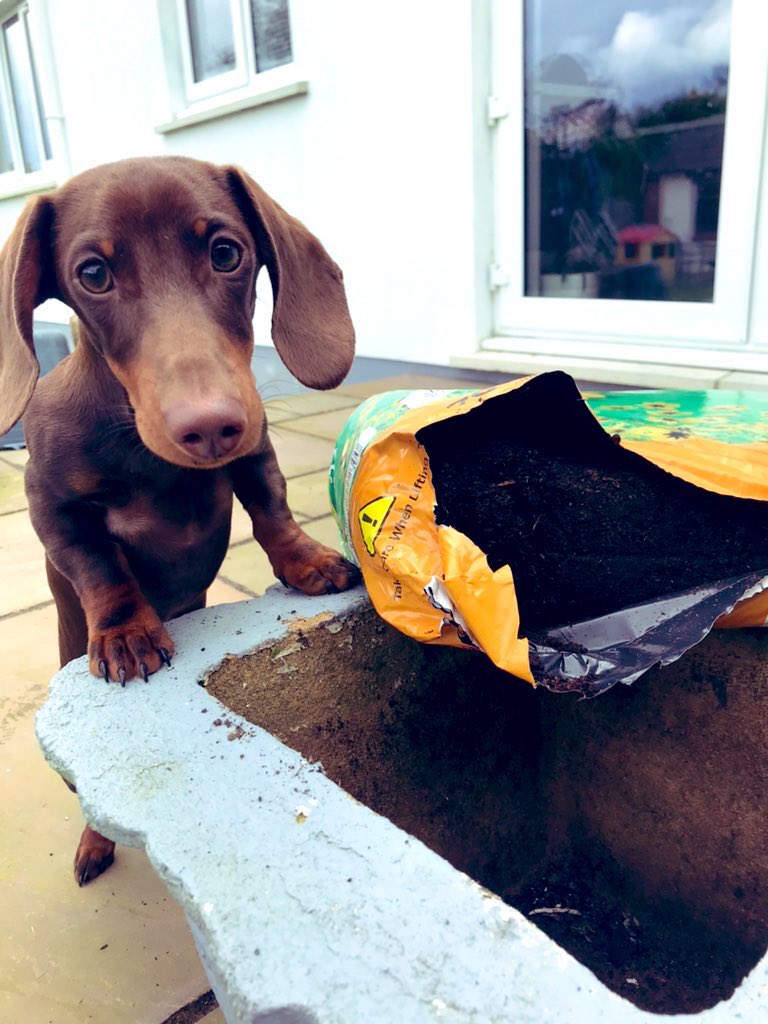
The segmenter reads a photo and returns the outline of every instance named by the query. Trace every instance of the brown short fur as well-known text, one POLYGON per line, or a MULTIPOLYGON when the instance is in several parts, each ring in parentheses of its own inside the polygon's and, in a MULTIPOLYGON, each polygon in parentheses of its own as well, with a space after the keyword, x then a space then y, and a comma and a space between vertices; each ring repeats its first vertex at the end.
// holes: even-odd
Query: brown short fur
MULTIPOLYGON (((250 368, 257 272, 266 266, 274 292, 273 337, 279 356, 300 381, 313 388, 332 388, 344 378, 353 358, 354 336, 340 272, 317 239, 240 170, 179 157, 128 160, 87 171, 53 193, 30 201, 0 256, 0 435, 26 410, 25 431, 30 457, 26 477, 31 520, 46 549, 48 574, 58 611, 61 664, 87 652, 92 673, 120 683, 156 672, 175 652, 163 621, 204 605, 206 591, 221 566, 228 544, 233 494, 251 515, 255 537, 267 553, 277 577, 311 595, 347 587, 358 580, 357 571, 339 555, 303 534, 287 507, 285 483, 268 436, 266 419, 250 368), (33 308, 51 296, 62 300, 76 312, 78 343, 73 353, 36 385, 39 369, 33 350, 33 308)), ((81 884, 99 874, 113 860, 111 842, 86 828, 76 857, 75 874, 81 884)))

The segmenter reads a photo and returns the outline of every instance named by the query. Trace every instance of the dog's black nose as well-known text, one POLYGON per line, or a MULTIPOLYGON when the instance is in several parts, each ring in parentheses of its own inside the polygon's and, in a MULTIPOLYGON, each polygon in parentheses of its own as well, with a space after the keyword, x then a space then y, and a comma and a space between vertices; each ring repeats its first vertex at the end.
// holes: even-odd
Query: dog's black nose
POLYGON ((198 404, 177 404, 166 412, 166 420, 170 435, 174 442, 196 460, 215 461, 233 452, 239 444, 246 425, 245 409, 238 399, 230 397, 222 397, 211 401, 203 407, 198 404))

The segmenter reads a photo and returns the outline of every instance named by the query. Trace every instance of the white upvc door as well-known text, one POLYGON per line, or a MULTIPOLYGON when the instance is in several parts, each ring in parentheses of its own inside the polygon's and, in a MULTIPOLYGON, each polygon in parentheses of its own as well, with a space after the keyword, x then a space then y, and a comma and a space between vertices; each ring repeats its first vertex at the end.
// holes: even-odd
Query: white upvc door
MULTIPOLYGON (((495 133, 495 258, 490 272, 495 304, 495 334, 483 347, 499 351, 535 350, 540 353, 745 368, 766 366, 768 339, 749 330, 757 289, 768 287, 755 279, 766 119, 766 75, 768 68, 768 4, 745 0, 679 0, 674 4, 656 0, 593 0, 586 8, 569 0, 495 0, 493 33, 494 95, 489 107, 495 133), (662 103, 681 90, 674 65, 664 94, 665 62, 684 61, 691 46, 703 64, 702 48, 711 46, 726 112, 710 120, 714 137, 724 122, 721 170, 704 169, 705 156, 692 154, 689 167, 678 158, 670 140, 693 129, 703 138, 709 121, 704 118, 683 125, 637 126, 660 119, 662 103), (633 151, 642 194, 620 201, 606 196, 608 177, 594 158, 595 119, 610 116, 615 153, 633 151), (561 210, 543 179, 560 155, 566 176, 573 167, 598 177, 583 189, 594 198, 587 210, 567 196, 561 210), (651 297, 615 297, 635 272, 628 267, 638 261, 659 285, 651 297), (687 274, 700 274, 694 258, 702 253, 714 262, 714 279, 690 289, 687 274), (693 244, 698 203, 703 226, 714 217, 715 237, 693 244), (555 217, 565 223, 564 240, 548 247, 545 237, 555 217), (701 189, 720 172, 719 207, 701 189), (701 23, 674 23, 687 6, 699 13, 701 23), (578 37, 576 12, 589 10, 586 31, 578 37), (711 33, 729 30, 731 43, 711 33), (546 147, 549 170, 538 158, 546 147), (643 223, 649 209, 655 223, 643 223), (598 25, 591 42, 588 27, 598 25), (605 21, 595 22, 604 7, 605 21)), ((695 101, 696 79, 692 77, 686 93, 695 101)), ((768 196, 763 196, 763 217, 768 216, 768 196)))

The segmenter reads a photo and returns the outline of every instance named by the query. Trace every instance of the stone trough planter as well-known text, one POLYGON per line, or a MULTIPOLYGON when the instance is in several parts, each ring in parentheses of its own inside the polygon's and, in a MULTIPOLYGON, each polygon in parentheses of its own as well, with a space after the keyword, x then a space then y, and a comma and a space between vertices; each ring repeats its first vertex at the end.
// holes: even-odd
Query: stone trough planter
POLYGON ((535 690, 491 668, 479 654, 418 646, 376 619, 362 591, 310 600, 276 587, 261 599, 199 612, 171 624, 179 653, 172 669, 123 688, 97 683, 79 660, 58 673, 36 724, 49 764, 76 785, 87 821, 120 844, 142 846, 184 911, 227 1021, 338 1024, 390 1022, 642 1022, 666 1012, 704 1024, 759 1021, 768 1016, 768 703, 767 638, 757 632, 716 633, 674 665, 589 702, 535 690))

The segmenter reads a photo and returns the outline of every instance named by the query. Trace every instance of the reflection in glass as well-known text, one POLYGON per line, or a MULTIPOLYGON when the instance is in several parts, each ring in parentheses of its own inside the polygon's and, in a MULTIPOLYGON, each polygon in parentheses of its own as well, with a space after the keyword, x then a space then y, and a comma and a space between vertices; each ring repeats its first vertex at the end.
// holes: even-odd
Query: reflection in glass
POLYGON ((199 82, 235 69, 236 61, 232 15, 230 0, 186 0, 186 4, 192 55, 194 81, 199 82))
POLYGON ((251 0, 252 21, 257 72, 261 72, 292 62, 292 50, 288 0, 251 0))
POLYGON ((0 108, 0 173, 4 173, 14 169, 14 164, 10 140, 7 127, 8 119, 5 109, 0 108))
POLYGON ((673 6, 665 0, 595 0, 589 5, 574 5, 568 0, 526 0, 526 122, 526 295, 539 296, 596 297, 709 302, 713 298, 729 53, 730 0, 681 0, 673 6))
POLYGON ((37 79, 31 53, 26 14, 13 17, 5 22, 3 29, 13 103, 15 110, 25 171, 32 172, 41 169, 44 160, 50 159, 51 153, 46 124, 43 114, 37 79))

